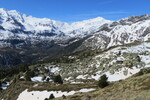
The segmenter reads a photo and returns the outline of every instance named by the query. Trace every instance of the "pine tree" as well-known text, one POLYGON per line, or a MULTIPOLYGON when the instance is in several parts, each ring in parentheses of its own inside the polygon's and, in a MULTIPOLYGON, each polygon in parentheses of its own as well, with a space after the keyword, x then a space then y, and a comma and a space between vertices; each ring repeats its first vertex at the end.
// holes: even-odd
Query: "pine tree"
POLYGON ((47 77, 46 82, 49 82, 50 80, 50 78, 48 78, 47 77))
POLYGON ((49 98, 50 99, 54 99, 55 98, 53 94, 51 94, 49 98))
POLYGON ((64 98, 62 99, 66 99, 66 96, 65 95, 61 96, 64 98))
POLYGON ((47 98, 43 99, 46 100, 50 100, 47 98))
POLYGON ((31 77, 34 77, 35 74, 34 71, 27 71, 25 77, 26 81, 31 81, 31 77))
POLYGON ((60 75, 58 75, 54 77, 54 82, 59 84, 63 84, 63 81, 60 75))
POLYGON ((108 82, 107 81, 108 78, 105 74, 101 76, 99 82, 98 81, 98 86, 101 88, 103 88, 107 86, 108 86, 108 82))

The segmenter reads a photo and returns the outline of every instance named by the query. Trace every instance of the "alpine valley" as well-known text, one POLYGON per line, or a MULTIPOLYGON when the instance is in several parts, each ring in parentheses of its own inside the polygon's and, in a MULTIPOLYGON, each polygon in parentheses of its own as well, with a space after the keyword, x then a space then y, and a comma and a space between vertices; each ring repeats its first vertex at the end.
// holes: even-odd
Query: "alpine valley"
POLYGON ((132 16, 115 21, 107 20, 101 17, 72 23, 61 22, 46 18, 36 18, 29 15, 23 14, 14 10, 8 10, 1 8, 0 11, 0 100, 51 100, 54 96, 56 100, 60 100, 64 99, 69 100, 150 100, 150 36, 150 14, 147 14, 139 16, 132 16), (106 87, 101 83, 101 79, 109 79, 106 87))

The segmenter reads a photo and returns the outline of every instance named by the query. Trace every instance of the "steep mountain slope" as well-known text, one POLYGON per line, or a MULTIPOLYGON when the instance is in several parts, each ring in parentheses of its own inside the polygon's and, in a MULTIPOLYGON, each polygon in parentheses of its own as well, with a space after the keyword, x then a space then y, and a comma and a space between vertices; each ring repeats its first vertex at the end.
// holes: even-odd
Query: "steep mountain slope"
POLYGON ((65 36, 70 36, 75 35, 73 36, 79 35, 84 36, 85 34, 89 34, 92 32, 96 31, 99 27, 105 23, 111 22, 109 21, 99 17, 94 19, 86 20, 85 21, 72 23, 70 24, 45 18, 42 19, 38 18, 37 18, 23 14, 20 13, 14 10, 10 10, 10 11, 4 9, 0 9, 0 16, 1 34, 1 39, 4 39, 14 37, 19 37, 22 39, 29 38, 29 37, 33 39, 36 38, 41 38, 47 37, 52 38, 50 37, 55 36, 55 38, 57 38, 65 36), (5 33, 2 33, 3 32, 5 33))
POLYGON ((68 56, 65 58, 60 59, 60 61, 55 61, 51 63, 39 64, 32 66, 35 69, 39 69, 43 70, 43 66, 47 69, 51 70, 54 68, 58 69, 52 72, 55 74, 57 74, 57 73, 61 74, 64 80, 71 83, 81 82, 85 80, 85 81, 89 79, 92 80, 98 80, 101 75, 105 74, 108 76, 108 80, 111 81, 118 81, 122 79, 125 79, 139 72, 141 68, 150 67, 150 42, 145 42, 141 43, 137 42, 137 43, 125 45, 123 46, 114 47, 108 50, 104 51, 90 51, 84 54, 80 55, 76 55, 68 56))
POLYGON ((64 47, 74 42, 75 41, 77 41, 83 37, 88 36, 86 35, 91 34, 98 30, 99 27, 104 24, 111 21, 98 17, 98 18, 87 20, 80 22, 71 23, 71 24, 44 18, 43 19, 37 18, 23 14, 20 13, 14 10, 9 11, 5 9, 0 9, 0 46, 1 50, 0 54, 1 54, 0 58, 1 60, 0 64, 1 66, 5 65, 8 66, 17 65, 13 63, 15 62, 19 62, 17 64, 23 63, 30 62, 30 63, 36 61, 44 59, 42 58, 46 58, 49 56, 50 58, 53 57, 57 56, 58 53, 64 49, 64 47), (18 58, 19 61, 16 60, 14 61, 15 58, 18 58), (10 54, 12 53, 13 51, 15 55, 10 54), (7 55, 4 54, 7 52, 7 55), (27 56, 29 57, 24 57, 27 56))
POLYGON ((122 45, 135 42, 138 41, 140 42, 145 41, 149 41, 150 37, 150 15, 146 14, 148 15, 136 16, 134 16, 126 18, 103 25, 99 28, 99 31, 94 34, 83 42, 81 46, 78 47, 76 51, 78 51, 82 50, 86 48, 95 49, 106 49, 111 47, 114 46, 122 45))

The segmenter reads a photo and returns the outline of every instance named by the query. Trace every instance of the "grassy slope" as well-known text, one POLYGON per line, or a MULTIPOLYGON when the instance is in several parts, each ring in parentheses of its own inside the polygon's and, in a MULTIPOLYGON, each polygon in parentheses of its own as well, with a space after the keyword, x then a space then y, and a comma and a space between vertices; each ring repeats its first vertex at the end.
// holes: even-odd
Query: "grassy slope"
MULTIPOLYGON (((38 83, 31 82, 25 82, 19 81, 10 85, 7 90, 0 94, 0 100, 3 98, 5 98, 5 100, 16 100, 19 94, 24 90, 28 88, 30 90, 41 90, 41 91, 46 89, 51 90, 61 90, 66 91, 75 90, 79 90, 82 88, 96 88, 96 90, 92 92, 86 93, 79 93, 72 96, 67 97, 65 100, 150 100, 150 74, 145 74, 145 75, 133 77, 128 78, 128 79, 116 82, 110 83, 110 85, 109 86, 102 89, 98 88, 96 85, 96 83, 92 84, 88 84, 72 85, 66 84, 57 86, 51 83, 39 83, 38 82, 39 86, 35 88, 33 85, 38 83)), ((58 98, 54 100, 61 100, 64 98, 58 98)))
MULTIPOLYGON (((103 89, 96 88, 98 89, 96 91, 85 94, 77 94, 77 96, 71 96, 66 99, 67 100, 146 100, 145 98, 149 98, 147 100, 150 100, 150 95, 149 97, 150 91, 150 74, 146 74, 148 75, 142 75, 144 76, 130 78, 126 80, 118 82, 111 83, 110 86, 107 87, 103 89), (88 96, 91 96, 91 99, 88 98, 88 96)), ((45 85, 40 83, 41 85, 41 87, 35 88, 33 88, 33 85, 36 83, 30 82, 16 82, 18 83, 11 84, 8 89, 1 94, 0 92, 0 99, 1 100, 1 98, 8 98, 4 100, 16 100, 18 96, 24 89, 28 88, 32 90, 42 90, 46 89, 51 90, 57 89, 56 90, 62 89, 61 90, 64 88, 70 90, 78 88, 79 90, 79 86, 78 85, 74 86, 70 85, 69 84, 57 87, 54 86, 53 88, 49 89, 48 88, 46 83, 45 85)), ((83 88, 93 87, 96 83, 94 85, 89 84, 89 86, 85 85, 80 85, 80 89, 83 88)), ((58 99, 55 100, 62 100, 62 98, 58 99)), ((65 89, 64 91, 66 91, 65 89)))
MULTIPOLYGON (((64 100, 150 100, 150 74, 145 74, 147 75, 137 76, 139 77, 134 77, 121 81, 112 83, 107 87, 106 87, 103 89, 97 88, 97 90, 92 92, 86 93, 82 94, 84 93, 77 94, 73 96, 67 97, 68 98, 64 100)), ((59 99, 55 99, 58 100, 62 100, 62 98, 57 98, 59 99)))
POLYGON ((58 90, 65 91, 70 91, 74 90, 77 91, 83 88, 97 88, 97 84, 96 83, 92 84, 87 83, 83 84, 69 84, 57 85, 53 83, 49 83, 45 82, 47 83, 33 82, 18 81, 16 82, 11 84, 4 92, 0 93, 0 100, 2 99, 7 100, 17 100, 18 97, 20 93, 26 89, 29 89, 29 91, 45 91, 43 90, 52 91, 60 91, 58 90), (38 84, 38 86, 36 87, 33 86, 36 84, 38 84))

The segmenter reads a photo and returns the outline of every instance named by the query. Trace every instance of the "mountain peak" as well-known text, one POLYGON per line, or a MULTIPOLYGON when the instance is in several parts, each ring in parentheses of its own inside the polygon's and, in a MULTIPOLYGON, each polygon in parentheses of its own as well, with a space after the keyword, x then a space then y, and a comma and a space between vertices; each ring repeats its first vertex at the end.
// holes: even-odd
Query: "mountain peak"
POLYGON ((0 8, 0 12, 3 11, 8 11, 6 9, 2 8, 0 8))
POLYGON ((15 10, 9 10, 2 8, 0 8, 0 15, 3 16, 4 20, 6 17, 6 19, 12 17, 18 19, 16 20, 22 19, 22 15, 24 15, 19 12, 15 10))
POLYGON ((23 15, 21 13, 15 10, 9 10, 8 13, 13 15, 18 14, 19 15, 23 15))
POLYGON ((92 19, 90 20, 106 20, 102 17, 97 17, 92 19))
POLYGON ((5 16, 7 15, 7 10, 3 8, 0 8, 0 15, 5 16))
POLYGON ((109 21, 112 22, 109 20, 107 20, 102 17, 95 17, 97 18, 93 18, 81 21, 74 22, 71 24, 76 23, 85 23, 98 22, 98 23, 101 22, 105 21, 109 21))

